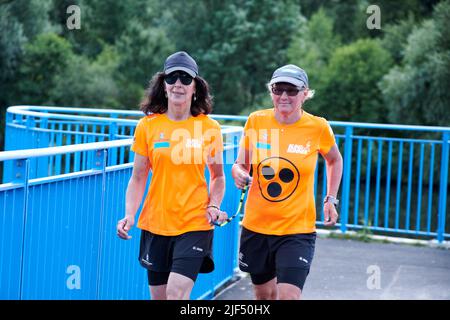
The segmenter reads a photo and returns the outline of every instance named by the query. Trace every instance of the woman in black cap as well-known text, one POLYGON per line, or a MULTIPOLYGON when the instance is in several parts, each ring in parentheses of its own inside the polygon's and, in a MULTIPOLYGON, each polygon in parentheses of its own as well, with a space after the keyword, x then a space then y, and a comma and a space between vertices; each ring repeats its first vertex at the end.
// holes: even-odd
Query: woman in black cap
POLYGON ((149 171, 152 170, 152 179, 137 225, 142 230, 140 247, 139 262, 148 272, 148 280, 152 299, 188 299, 198 274, 212 272, 214 268, 212 256, 213 223, 222 223, 228 216, 219 209, 224 193, 225 183, 222 160, 223 143, 219 124, 207 116, 212 110, 212 103, 207 82, 199 76, 196 61, 185 52, 176 52, 166 59, 163 72, 158 72, 151 81, 141 108, 145 115, 137 125, 131 150, 135 152, 133 172, 128 185, 126 196, 126 213, 124 218, 118 222, 117 229, 118 236, 123 239, 130 239, 128 232, 134 224, 135 216, 143 196, 149 171), (204 173, 206 165, 210 173, 209 193, 204 173))
POLYGON ((239 265, 241 270, 250 274, 257 299, 299 299, 313 259, 316 234, 315 230, 316 214, 314 194, 314 175, 319 152, 325 158, 327 179, 327 195, 324 200, 324 224, 329 227, 336 223, 338 216, 335 206, 338 204, 337 195, 342 174, 342 158, 335 141, 334 135, 327 121, 323 118, 315 116, 303 110, 303 103, 314 94, 308 87, 308 77, 304 70, 294 65, 287 65, 275 70, 268 85, 274 108, 253 112, 246 122, 237 160, 232 169, 232 173, 236 186, 242 189, 250 179, 249 172, 251 166, 254 179, 250 187, 246 205, 240 242, 239 265))

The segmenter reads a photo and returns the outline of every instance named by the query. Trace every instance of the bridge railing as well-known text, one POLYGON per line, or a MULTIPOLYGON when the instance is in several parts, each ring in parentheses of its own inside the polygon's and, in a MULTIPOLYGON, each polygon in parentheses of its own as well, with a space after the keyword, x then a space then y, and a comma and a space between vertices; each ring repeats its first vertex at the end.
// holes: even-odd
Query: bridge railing
MULTIPOLYGON (((341 200, 339 229, 344 233, 349 229, 398 236, 414 237, 442 241, 449 238, 450 218, 447 214, 449 181, 448 176, 450 127, 411 126, 329 121, 336 135, 337 142, 344 159, 344 171, 339 196, 341 200)), ((47 147, 69 143, 81 143, 131 138, 138 118, 142 117, 142 113, 138 111, 95 109, 18 106, 8 108, 6 126, 6 150, 47 147)), ((82 152, 32 160, 29 177, 38 178, 60 173, 75 172, 91 166, 91 161, 82 152)), ((227 145, 236 145, 241 135, 235 126, 243 126, 247 116, 211 115, 222 123, 224 131, 229 130, 226 140, 227 145)), ((318 227, 323 225, 322 200, 326 192, 326 179, 324 162, 320 157, 316 172, 315 187, 318 227)), ((108 160, 108 166, 131 162, 133 154, 125 146, 112 150, 108 160)), ((9 181, 12 177, 11 163, 5 163, 4 182, 9 181)), ((233 162, 237 154, 235 149, 227 155, 227 163, 233 162)))
MULTIPOLYGON (((129 148, 133 139, 45 148, 0 152, 0 162, 11 161, 12 180, 0 185, 0 281, 0 299, 149 299, 149 293, 145 270, 138 264, 139 235, 136 227, 129 234, 134 238, 128 241, 119 240, 115 230, 117 221, 124 216, 125 208, 125 193, 132 169, 132 163, 108 165, 108 156, 121 148, 129 148), (75 172, 31 179, 30 173, 33 161, 41 158, 61 156, 78 152, 86 153, 91 166, 75 172)), ((239 225, 237 220, 215 231, 214 248, 215 271, 210 274, 201 274, 193 290, 192 298, 211 298, 215 290, 232 277, 237 266, 237 253, 239 225)), ((227 174, 227 188, 222 209, 230 213, 237 209, 238 191, 233 187, 227 174)), ((226 146, 224 156, 229 152, 236 153, 233 146, 226 146)), ((231 172, 226 163, 226 172, 231 172)))
MULTIPOLYGON (((5 151, 44 148, 66 145, 73 145, 133 138, 135 127, 139 119, 143 117, 143 113, 138 111, 99 109, 69 108, 29 106, 17 106, 8 108, 6 118, 5 151)), ((84 150, 73 153, 69 153, 31 159, 29 178, 36 178, 75 172, 92 167, 92 159, 84 150)), ((126 147, 111 149, 107 161, 108 166, 132 162, 134 154, 126 147)), ((242 128, 234 126, 222 126, 222 132, 228 145, 234 136, 239 136, 242 128)), ((3 175, 3 182, 12 181, 12 162, 5 161, 3 175)))
MULTIPOLYGON (((402 236, 425 239, 435 239, 440 242, 450 238, 450 218, 448 214, 449 200, 447 196, 449 188, 449 161, 450 127, 415 126, 411 125, 392 125, 372 123, 361 123, 330 121, 336 137, 336 141, 343 157, 344 167, 339 196, 341 203, 339 209, 340 221, 337 225, 344 234, 349 229, 394 236, 402 236)), ((327 187, 324 162, 320 157, 315 175, 315 189, 317 213, 317 226, 323 226, 323 210, 322 199, 326 196, 327 187)), ((248 117, 242 116, 216 115, 215 119, 244 123, 248 117)))

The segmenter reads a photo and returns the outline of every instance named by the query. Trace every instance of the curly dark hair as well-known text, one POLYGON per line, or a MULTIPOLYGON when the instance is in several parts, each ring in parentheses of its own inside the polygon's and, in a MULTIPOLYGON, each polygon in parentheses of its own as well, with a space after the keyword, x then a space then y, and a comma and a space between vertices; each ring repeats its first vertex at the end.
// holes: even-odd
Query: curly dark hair
MULTIPOLYGON (((140 110, 144 112, 147 115, 151 113, 156 113, 161 114, 167 112, 168 108, 168 102, 165 96, 164 85, 164 72, 158 72, 153 77, 149 84, 149 86, 146 90, 145 95, 140 105, 140 110)), ((196 86, 196 100, 192 99, 192 101, 190 109, 191 113, 194 117, 200 114, 210 114, 212 111, 212 97, 210 94, 208 82, 199 76, 194 78, 196 86)))

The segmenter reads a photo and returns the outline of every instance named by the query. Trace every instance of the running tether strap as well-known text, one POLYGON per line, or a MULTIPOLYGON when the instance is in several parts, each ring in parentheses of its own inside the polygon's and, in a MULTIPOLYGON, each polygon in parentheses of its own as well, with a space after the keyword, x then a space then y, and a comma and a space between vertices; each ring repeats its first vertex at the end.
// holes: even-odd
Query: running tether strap
POLYGON ((243 189, 242 190, 240 199, 238 207, 236 212, 233 216, 226 219, 223 223, 219 224, 215 222, 213 223, 215 226, 222 227, 224 226, 231 221, 238 215, 239 215, 242 209, 245 196, 248 189, 248 186, 249 180, 247 177, 246 183, 243 189))

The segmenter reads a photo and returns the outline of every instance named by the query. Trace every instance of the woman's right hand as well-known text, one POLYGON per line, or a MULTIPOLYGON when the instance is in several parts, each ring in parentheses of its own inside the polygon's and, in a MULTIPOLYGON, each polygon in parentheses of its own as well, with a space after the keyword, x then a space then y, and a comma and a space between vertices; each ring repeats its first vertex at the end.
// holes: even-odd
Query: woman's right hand
POLYGON ((119 220, 117 226, 117 234, 121 239, 128 240, 132 238, 132 237, 128 235, 129 230, 131 229, 134 224, 134 217, 130 216, 131 215, 126 215, 123 219, 119 220))
POLYGON ((233 165, 232 175, 235 184, 237 188, 242 189, 247 185, 250 186, 252 182, 252 177, 249 175, 247 171, 243 170, 238 164, 233 165))

